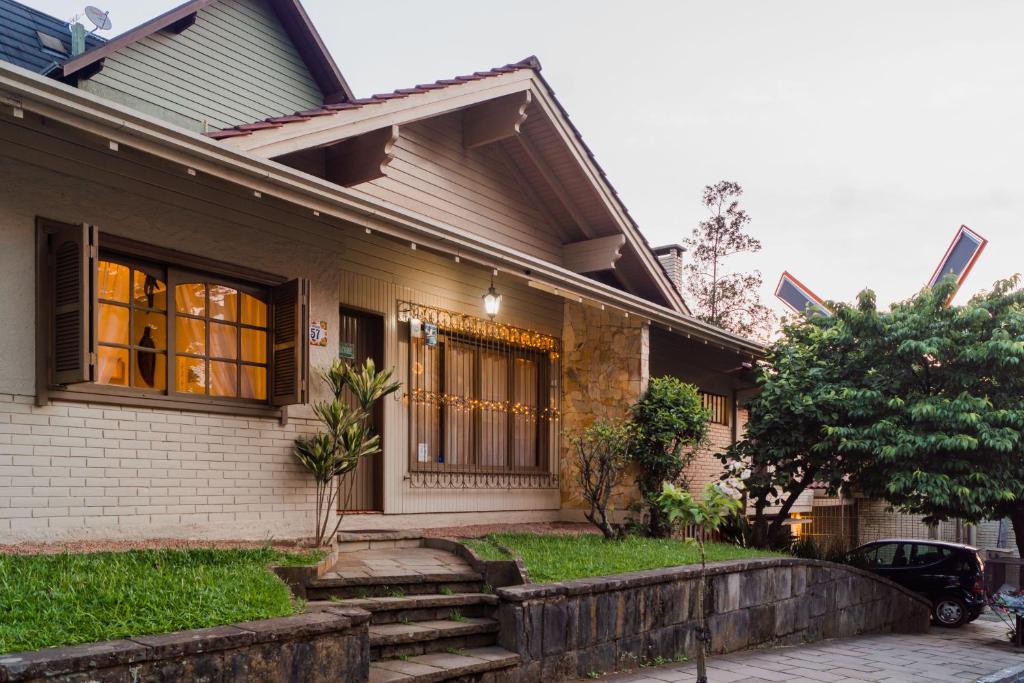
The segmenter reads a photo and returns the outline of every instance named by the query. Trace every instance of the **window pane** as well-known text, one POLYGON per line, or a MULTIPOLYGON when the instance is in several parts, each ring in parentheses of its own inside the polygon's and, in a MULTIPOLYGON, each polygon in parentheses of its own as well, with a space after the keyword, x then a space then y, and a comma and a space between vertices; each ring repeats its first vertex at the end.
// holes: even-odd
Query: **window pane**
POLYGON ((157 353, 141 351, 135 351, 135 359, 132 385, 136 387, 166 390, 167 386, 167 355, 163 353, 157 353))
POLYGON ((198 320, 176 317, 175 343, 176 351, 180 353, 190 353, 200 355, 205 354, 206 350, 205 337, 205 322, 198 320))
POLYGON ((132 335, 132 344, 145 348, 164 350, 167 344, 166 314, 147 312, 136 309, 134 313, 134 327, 132 335))
POLYGON ((232 363, 210 361, 210 396, 237 396, 237 366, 232 363))
POLYGON ((248 294, 241 293, 241 323, 262 327, 267 327, 267 304, 248 294))
POLYGON ((136 269, 133 273, 133 286, 132 297, 135 305, 140 307, 153 308, 160 310, 166 310, 167 296, 167 287, 165 282, 152 275, 136 269))
MULTIPOLYGON (((445 345, 445 385, 448 400, 445 406, 445 464, 456 465, 465 465, 476 464, 476 425, 475 414, 480 410, 472 407, 471 401, 475 398, 476 362, 476 349, 472 346, 449 340, 445 345)), ((427 349, 426 358, 431 362, 440 354, 423 345, 427 349)))
POLYGON ((108 342, 128 345, 129 317, 129 311, 127 307, 108 304, 99 304, 97 338, 98 342, 108 342))
POLYGON ((206 381, 205 360, 180 356, 176 356, 176 375, 175 379, 176 391, 184 393, 204 394, 206 381))
POLYGON ((234 326, 220 323, 210 322, 210 356, 224 358, 237 358, 237 338, 238 328, 234 326))
POLYGON ((512 460, 515 467, 536 467, 540 465, 537 450, 537 406, 539 391, 539 379, 538 364, 536 360, 521 357, 514 359, 514 385, 512 410, 513 428, 512 460))
POLYGON ((98 374, 97 383, 124 386, 128 384, 128 349, 123 349, 103 346, 99 346, 97 355, 98 365, 98 374))
POLYGON ((98 298, 128 303, 130 279, 130 268, 110 261, 100 261, 98 265, 98 298))
POLYGON ((204 316, 206 311, 205 296, 206 290, 204 284, 200 283, 189 283, 176 286, 175 298, 177 311, 197 316, 204 316))
POLYGON ((242 360, 253 362, 265 363, 267 359, 267 335, 265 332, 246 328, 242 328, 241 333, 241 356, 242 360))
POLYGON ((509 397, 508 374, 508 365, 510 360, 505 353, 490 349, 480 349, 481 423, 481 451, 478 458, 478 464, 493 467, 505 466, 508 461, 508 401, 509 397))
POLYGON ((237 321, 238 297, 237 290, 220 285, 211 284, 209 288, 209 317, 213 319, 232 321, 237 321))
POLYGON ((267 371, 265 367, 249 366, 241 366, 241 391, 240 395, 242 398, 264 400, 267 398, 267 371))

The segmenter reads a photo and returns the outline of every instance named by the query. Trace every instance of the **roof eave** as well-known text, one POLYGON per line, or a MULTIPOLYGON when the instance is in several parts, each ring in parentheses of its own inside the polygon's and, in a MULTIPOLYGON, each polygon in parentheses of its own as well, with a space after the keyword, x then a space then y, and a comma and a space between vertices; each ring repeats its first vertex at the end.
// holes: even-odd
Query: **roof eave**
POLYGON ((19 103, 21 107, 91 133, 192 168, 308 208, 328 213, 342 220, 372 228, 396 238, 422 240, 425 247, 432 241, 438 250, 457 249, 517 271, 530 268, 534 278, 596 302, 612 306, 693 335, 702 340, 752 356, 764 355, 763 345, 712 326, 681 313, 595 281, 551 263, 505 246, 476 238, 470 240, 459 230, 403 211, 388 204, 357 195, 341 187, 270 160, 228 148, 200 134, 177 127, 118 104, 10 64, 0 63, 0 93, 19 103))

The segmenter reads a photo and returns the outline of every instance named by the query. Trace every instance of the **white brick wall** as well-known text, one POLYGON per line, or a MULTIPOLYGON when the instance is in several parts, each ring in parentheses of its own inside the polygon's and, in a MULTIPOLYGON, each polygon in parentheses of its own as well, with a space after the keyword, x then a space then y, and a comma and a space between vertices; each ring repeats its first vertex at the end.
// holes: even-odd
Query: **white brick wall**
POLYGON ((35 407, 33 397, 0 394, 0 543, 7 541, 102 537, 276 538, 309 536, 314 499, 312 481, 290 452, 295 437, 316 429, 308 420, 292 419, 285 427, 271 419, 59 402, 43 407, 35 407))

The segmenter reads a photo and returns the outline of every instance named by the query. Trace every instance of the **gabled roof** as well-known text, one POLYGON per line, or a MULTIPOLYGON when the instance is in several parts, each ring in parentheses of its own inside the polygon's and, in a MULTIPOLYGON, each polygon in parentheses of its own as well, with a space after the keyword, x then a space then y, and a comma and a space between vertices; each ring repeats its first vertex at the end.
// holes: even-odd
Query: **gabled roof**
MULTIPOLYGON (((57 18, 12 0, 0 0, 0 59, 37 73, 46 73, 69 57, 71 53, 69 22, 57 18), (63 47, 63 52, 47 48, 41 43, 38 32, 58 40, 63 47)), ((92 49, 102 46, 105 41, 99 36, 86 34, 86 49, 92 49)))
POLYGON ((389 93, 376 94, 366 98, 353 99, 349 102, 325 105, 321 107, 284 116, 274 117, 261 121, 238 125, 233 127, 207 133, 209 137, 220 139, 250 135, 255 131, 273 128, 280 128, 286 124, 310 120, 314 118, 362 108, 396 99, 402 99, 414 95, 447 88, 453 86, 524 69, 533 69, 539 71, 540 65, 536 57, 529 57, 519 62, 449 79, 442 79, 429 84, 422 84, 409 88, 399 89, 389 93))
MULTIPOLYGON (((345 102, 353 99, 352 92, 301 4, 298 0, 268 0, 324 96, 326 102, 345 102)), ((80 55, 63 63, 59 74, 64 80, 73 79, 100 66, 105 57, 133 43, 161 30, 187 26, 194 18, 196 13, 218 0, 190 0, 80 55)))
MULTIPOLYGON (((393 123, 403 124, 446 112, 445 100, 450 98, 450 110, 484 102, 511 92, 531 90, 537 92, 535 104, 553 122, 542 133, 555 146, 560 138, 565 140, 565 149, 559 161, 579 170, 579 180, 596 192, 593 211, 603 211, 608 224, 614 223, 616 233, 625 234, 631 249, 623 257, 623 264, 637 272, 643 272, 652 284, 651 290, 671 308, 686 313, 690 312, 679 291, 670 280, 603 170, 546 81, 540 74, 541 66, 537 58, 532 56, 523 60, 492 69, 336 104, 207 133, 210 137, 223 140, 229 145, 271 158, 281 156, 285 146, 302 148, 307 129, 312 132, 307 146, 315 147, 364 132, 359 127, 371 126, 389 110, 401 108, 402 112, 395 112, 393 123), (494 80, 494 88, 481 88, 476 95, 467 91, 475 83, 494 80)), ((536 116, 527 116, 523 135, 529 137, 530 128, 538 125, 536 116)), ((520 153, 513 148, 506 150, 514 163, 520 153)), ((607 230, 586 238, 598 237, 610 234, 607 230)))

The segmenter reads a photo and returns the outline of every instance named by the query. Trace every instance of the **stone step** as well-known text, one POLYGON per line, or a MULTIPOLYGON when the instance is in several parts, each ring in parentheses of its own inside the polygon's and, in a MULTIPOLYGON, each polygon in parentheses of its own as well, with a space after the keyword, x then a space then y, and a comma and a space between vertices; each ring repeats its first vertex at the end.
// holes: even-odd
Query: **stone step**
POLYGON ((410 657, 406 659, 392 659, 370 663, 370 683, 438 683, 442 681, 475 681, 486 680, 489 673, 496 672, 513 667, 519 664, 520 659, 518 655, 496 646, 473 648, 451 653, 439 653, 410 657))
POLYGON ((447 619, 455 612, 466 617, 485 617, 490 616, 498 602, 497 595, 482 593, 459 593, 450 595, 436 594, 412 595, 401 597, 384 597, 340 599, 307 603, 307 610, 316 611, 332 607, 358 608, 371 613, 371 624, 383 624, 399 622, 415 622, 432 620, 447 619))
POLYGON ((478 572, 442 572, 435 573, 398 574, 388 575, 360 576, 343 576, 335 572, 329 572, 318 578, 309 581, 306 586, 307 598, 311 600, 389 597, 403 597, 409 595, 457 593, 478 593, 482 591, 484 581, 478 572))
POLYGON ((468 618, 464 617, 459 620, 445 619, 406 623, 377 624, 369 626, 370 661, 399 657, 419 655, 433 652, 454 651, 470 648, 494 645, 499 625, 496 620, 488 618, 468 618))
POLYGON ((385 530, 379 531, 365 530, 363 531, 342 531, 337 534, 337 541, 335 549, 340 553, 346 553, 367 550, 405 548, 419 547, 423 535, 417 530, 385 530))

